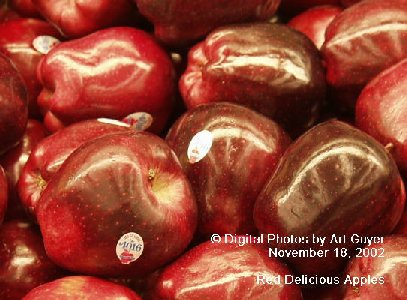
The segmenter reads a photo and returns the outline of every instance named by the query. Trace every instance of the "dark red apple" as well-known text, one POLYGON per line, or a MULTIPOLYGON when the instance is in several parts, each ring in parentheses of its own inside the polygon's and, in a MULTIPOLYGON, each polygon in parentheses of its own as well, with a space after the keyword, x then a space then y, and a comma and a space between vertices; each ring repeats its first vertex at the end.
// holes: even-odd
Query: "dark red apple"
POLYGON ((325 40, 325 34, 327 26, 331 23, 335 16, 339 14, 343 9, 337 6, 318 6, 310 9, 296 16, 289 21, 287 25, 303 33, 309 37, 314 43, 319 50, 321 48, 325 40))
POLYGON ((393 233, 407 236, 407 204, 406 206, 400 221, 397 226, 393 233))
POLYGON ((383 243, 376 243, 364 248, 361 252, 360 257, 356 257, 349 263, 344 280, 346 284, 346 292, 343 299, 367 299, 371 300, 392 299, 407 299, 407 237, 395 236, 384 237, 383 243))
POLYGON ((367 0, 356 4, 346 9, 331 22, 327 29, 325 42, 321 50, 325 59, 327 70, 327 81, 334 90, 335 99, 343 105, 353 109, 357 98, 363 87, 380 72, 401 60, 407 57, 407 2, 403 0, 367 0))
POLYGON ((127 287, 98 278, 89 276, 68 276, 42 285, 29 292, 22 300, 74 300, 85 299, 122 300, 141 300, 141 298, 133 291, 127 287))
POLYGON ((0 23, 5 21, 13 19, 18 18, 20 17, 18 13, 10 8, 8 4, 8 1, 4 0, 0 0, 0 23))
POLYGON ((25 208, 35 217, 35 210, 43 190, 45 189, 48 183, 71 153, 86 142, 108 134, 131 130, 127 127, 96 120, 89 120, 73 124, 49 136, 41 141, 32 151, 25 166, 22 171, 19 180, 18 187, 20 198, 25 208))
POLYGON ((324 5, 332 5, 336 6, 340 5, 340 0, 283 0, 281 4, 281 6, 280 11, 284 13, 286 15, 293 16, 301 12, 311 8, 314 7, 324 5))
POLYGON ((271 120, 245 107, 230 103, 212 103, 199 106, 187 112, 177 120, 168 133, 166 140, 178 156, 182 166, 190 181, 197 200, 199 216, 198 231, 199 235, 206 237, 213 233, 224 234, 228 233, 235 234, 255 233, 256 229, 253 221, 253 206, 255 200, 269 177, 273 173, 278 162, 291 141, 283 129, 271 120), (212 146, 206 156, 196 163, 192 163, 188 156, 191 141, 196 134, 205 131, 209 131, 212 146))
POLYGON ((8 204, 6 218, 10 219, 21 218, 25 217, 25 212, 18 195, 17 187, 17 183, 24 167, 32 150, 37 144, 41 140, 45 137, 47 133, 42 123, 30 119, 27 124, 27 128, 18 145, 10 150, 0 157, 0 163, 4 168, 8 179, 9 189, 9 194, 10 196, 8 204))
POLYGON ((292 300, 302 299, 301 290, 295 283, 290 284, 286 283, 294 277, 285 265, 278 260, 268 257, 267 252, 261 245, 248 245, 242 246, 232 243, 213 243, 209 241, 196 246, 164 269, 156 285, 151 299, 155 300, 168 299, 188 300, 193 299, 227 299, 231 300, 250 299, 288 299, 292 300))
POLYGON ((43 35, 53 36, 60 39, 60 35, 56 29, 46 22, 35 19, 18 18, 0 24, 0 51, 10 58, 21 75, 27 88, 27 92, 30 116, 37 118, 40 116, 39 110, 37 104, 37 98, 42 88, 37 79, 36 72, 38 63, 43 55, 33 47, 33 40, 38 36, 45 36, 43 35))
POLYGON ((407 58, 397 64, 382 72, 364 88, 358 99, 356 106, 356 125, 360 128, 375 138, 381 143, 387 147, 389 151, 393 156, 402 172, 407 175, 407 78, 407 58))
POLYGON ((6 175, 3 168, 0 165, 0 225, 1 227, 6 210, 8 202, 8 184, 7 180, 6 175))
POLYGON ((65 125, 81 120, 102 117, 120 119, 132 113, 139 112, 146 112, 152 115, 154 119, 151 130, 155 132, 161 131, 164 127, 172 109, 175 83, 174 72, 171 60, 167 54, 156 42, 152 37, 143 31, 127 27, 118 27, 99 31, 83 38, 59 44, 52 49, 41 61, 38 67, 38 77, 44 87, 38 98, 39 105, 45 112, 45 125, 52 131, 58 130, 65 125))
POLYGON ((0 296, 1 300, 19 300, 28 292, 32 289, 42 284, 55 279, 62 275, 61 270, 54 264, 50 260, 46 255, 41 236, 37 228, 25 221, 18 220, 14 220, 3 224, 0 228, 0 296))
POLYGON ((341 4, 346 7, 350 6, 362 1, 363 0, 340 0, 341 4))
POLYGON ((8 58, 1 54, 0 55, 0 142, 0 155, 17 144, 24 133, 27 123, 28 115, 26 89, 20 75, 11 63, 8 58))
POLYGON ((301 243, 279 243, 276 239, 268 243, 274 248, 286 250, 311 249, 315 251, 323 251, 321 257, 308 255, 307 258, 284 256, 296 272, 304 274, 325 275, 338 272, 355 247, 365 240, 351 240, 353 235, 361 237, 379 237, 391 233, 399 221, 405 205, 405 192, 403 183, 395 163, 383 146, 367 134, 343 122, 332 120, 318 125, 310 130, 293 143, 287 150, 274 174, 270 179, 256 201, 254 209, 254 220, 258 229, 263 233, 285 236, 304 237, 301 243), (335 248, 346 248, 344 257, 340 254, 335 253, 335 248), (314 235, 326 239, 324 245, 315 241, 314 235), (333 234, 337 237, 345 236, 345 240, 333 239, 333 234))
POLYGON ((134 13, 135 7, 131 0, 117 0, 113 1, 107 0, 59 0, 55 1, 43 0, 31 0, 41 15, 58 28, 65 37, 74 38, 82 37, 101 29, 118 25, 123 25, 128 17, 134 13))
POLYGON ((135 0, 140 12, 150 20, 154 25, 155 34, 162 42, 175 46, 183 46, 199 39, 203 37, 214 29, 222 25, 255 21, 267 20, 276 12, 281 0, 253 0, 249 1, 239 0, 197 0, 193 1, 181 0, 135 0))
POLYGON ((136 276, 149 273, 167 263, 182 253, 192 239, 197 224, 197 210, 194 196, 188 181, 175 154, 163 140, 153 134, 145 132, 127 132, 103 136, 85 144, 72 153, 52 179, 43 193, 37 207, 37 218, 43 235, 45 247, 50 258, 61 266, 74 272, 108 276, 136 276))
POLYGON ((340 277, 339 280, 339 284, 337 285, 330 285, 323 287, 308 288, 304 288, 302 289, 303 299, 306 300, 344 300, 343 298, 343 294, 344 292, 343 287, 341 284, 340 277))
POLYGON ((189 109, 204 103, 226 101, 239 103, 255 110, 269 117, 279 123, 292 135, 297 135, 314 124, 319 115, 319 111, 325 95, 325 84, 323 70, 318 51, 312 42, 302 34, 284 25, 272 24, 246 24, 220 28, 211 33, 205 40, 194 47, 189 53, 188 68, 181 78, 179 84, 180 90, 186 104, 189 109))
POLYGON ((34 4, 32 0, 9 0, 9 6, 14 10, 20 15, 23 17, 28 18, 40 18, 41 16, 34 4))

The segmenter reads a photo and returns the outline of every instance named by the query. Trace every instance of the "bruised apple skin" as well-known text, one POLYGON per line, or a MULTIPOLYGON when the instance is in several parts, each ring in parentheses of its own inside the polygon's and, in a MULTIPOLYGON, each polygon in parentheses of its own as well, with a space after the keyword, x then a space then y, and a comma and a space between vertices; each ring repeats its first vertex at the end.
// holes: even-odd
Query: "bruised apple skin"
POLYGON ((7 180, 6 175, 3 168, 0 165, 0 226, 1 226, 6 211, 8 199, 8 184, 7 180))
POLYGON ((308 237, 308 243, 269 243, 274 247, 285 250, 301 249, 328 250, 322 257, 286 258, 293 270, 301 274, 322 275, 330 275, 339 271, 347 258, 335 257, 334 248, 346 248, 349 256, 359 243, 364 243, 360 239, 351 242, 352 235, 363 237, 380 237, 392 232, 401 218, 405 203, 405 194, 404 185, 394 161, 382 145, 365 133, 340 121, 333 120, 319 124, 297 139, 285 152, 275 172, 263 189, 254 206, 254 219, 256 226, 261 233, 276 234, 283 237, 289 235, 308 237), (312 234, 327 238, 323 246, 312 241, 312 234), (346 241, 332 240, 332 234, 346 236, 346 241))
POLYGON ((159 132, 164 128, 173 106, 175 72, 171 60, 167 54, 150 35, 140 30, 128 27, 117 27, 99 31, 79 39, 61 43, 53 48, 47 55, 43 57, 38 66, 38 78, 43 85, 43 89, 38 98, 38 104, 45 113, 44 122, 49 131, 56 131, 69 124, 82 120, 103 117, 119 120, 132 113, 139 112, 146 112, 152 115, 154 120, 150 130, 154 132, 159 132))
POLYGON ((33 288, 62 276, 62 270, 55 265, 47 256, 43 245, 41 236, 37 228, 32 224, 22 220, 14 220, 4 223, 0 228, 0 298, 3 300, 19 300, 33 288))
POLYGON ((38 36, 47 35, 52 36, 58 39, 60 35, 56 29, 46 22, 35 19, 17 18, 0 24, 0 51, 8 57, 9 57, 22 77, 27 89, 27 93, 29 109, 29 113, 31 117, 38 118, 41 116, 37 103, 37 98, 42 88, 42 87, 38 81, 36 73, 38 63, 43 55, 33 48, 33 40, 38 36))
POLYGON ((154 25, 155 34, 162 42, 175 46, 183 46, 188 44, 203 37, 214 29, 222 25, 266 20, 273 16, 279 6, 281 0, 253 0, 249 1, 241 0, 200 0, 196 1, 178 0, 135 0, 140 12, 150 20, 154 25))
POLYGON ((197 211, 195 199, 189 183, 175 154, 163 140, 153 134, 145 132, 128 132, 107 135, 84 144, 73 153, 68 158, 46 187, 37 206, 37 218, 43 235, 44 243, 48 256, 57 264, 73 272, 105 276, 135 276, 147 274, 167 263, 182 253, 192 239, 197 224, 197 211), (143 239, 144 249, 138 259, 128 264, 122 264, 116 255, 116 246, 122 236, 131 232, 136 233, 143 239))
POLYGON ((407 2, 403 0, 367 0, 356 4, 346 9, 331 22, 327 29, 325 42, 321 50, 326 64, 327 72, 326 79, 336 95, 336 101, 349 108, 354 109, 356 100, 363 87, 380 72, 401 60, 407 57, 407 2))
POLYGON ((407 236, 389 236, 383 238, 383 243, 376 243, 364 248, 360 257, 354 257, 349 263, 344 280, 346 284, 344 299, 348 300, 355 299, 367 299, 371 300, 392 299, 407 299, 407 287, 406 283, 407 273, 407 236), (351 284, 352 280, 354 284, 351 284))
POLYGON ((118 299, 123 300, 141 300, 141 298, 133 291, 127 287, 98 278, 89 276, 67 276, 44 284, 34 289, 24 296, 22 300, 68 300, 91 299, 95 299, 114 300, 118 299))
POLYGON ((9 0, 9 6, 14 10, 20 15, 23 17, 28 18, 40 18, 41 16, 34 4, 32 0, 9 0))
POLYGON ((18 145, 7 152, 2 156, 0 156, 0 165, 3 166, 7 176, 9 188, 9 200, 6 215, 6 219, 24 218, 26 216, 25 211, 18 196, 17 185, 19 179, 23 168, 25 165, 32 150, 47 134, 45 127, 39 122, 35 120, 29 119, 27 124, 27 128, 18 145))
POLYGON ((192 109, 179 118, 171 128, 166 138, 167 142, 177 155, 185 172, 189 179, 197 200, 199 215, 198 228, 197 233, 205 238, 214 233, 221 234, 243 234, 256 232, 252 215, 254 202, 268 178, 273 172, 278 162, 291 141, 289 137, 280 126, 260 114, 242 106, 230 103, 210 103, 192 109), (209 152, 202 160, 193 164, 188 160, 187 152, 191 139, 199 132, 206 130, 212 133, 212 146, 209 152))
POLYGON ((85 36, 101 29, 118 25, 123 25, 124 21, 133 13, 135 8, 130 0, 117 0, 113 1, 109 0, 56 0, 52 1, 46 0, 31 0, 42 16, 57 28, 58 28, 63 35, 69 38, 77 38, 85 36))
POLYGON ((356 124, 358 127, 372 136, 385 146, 393 156, 401 172, 407 175, 407 76, 407 58, 381 73, 364 88, 357 101, 355 114, 356 118, 356 124))
POLYGON ((35 217, 35 212, 37 204, 43 191, 46 187, 48 183, 71 153, 86 142, 108 134, 131 130, 127 127, 108 123, 96 120, 88 120, 73 124, 49 136, 41 141, 37 145, 32 151, 23 169, 19 178, 18 187, 19 195, 23 205, 29 213, 35 217))
POLYGON ((296 136, 313 125, 318 117, 321 105, 325 97, 325 83, 323 70, 318 51, 313 43, 301 33, 284 25, 274 24, 245 24, 243 25, 233 25, 217 29, 213 32, 203 41, 190 50, 187 69, 180 79, 179 88, 188 109, 193 108, 203 103, 227 101, 244 105, 269 117, 281 125, 292 135, 296 136))
POLYGON ((287 267, 277 259, 269 258, 266 249, 260 245, 251 244, 242 246, 232 243, 213 243, 209 241, 197 246, 190 250, 164 269, 157 282, 150 299, 156 300, 225 299, 233 300, 248 299, 302 299, 300 288, 295 283, 285 284, 285 276, 293 276, 287 267), (265 279, 280 278, 280 282, 266 283, 265 279))

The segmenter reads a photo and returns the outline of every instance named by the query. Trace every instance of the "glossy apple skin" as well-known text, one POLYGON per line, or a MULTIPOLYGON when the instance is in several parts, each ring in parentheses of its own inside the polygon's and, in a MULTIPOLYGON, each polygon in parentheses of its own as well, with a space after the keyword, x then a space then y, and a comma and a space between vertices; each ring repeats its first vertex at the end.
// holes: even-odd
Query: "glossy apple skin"
POLYGON ((256 233, 252 215, 254 202, 269 177, 274 171, 277 164, 291 141, 289 137, 279 125, 256 112, 242 106, 230 103, 210 103, 195 108, 184 113, 171 128, 166 138, 167 142, 177 155, 195 193, 199 210, 198 234, 206 238, 214 233, 223 234, 229 233, 235 234, 256 233), (190 163, 187 156, 187 150, 190 142, 194 135, 202 130, 209 130, 213 136, 212 146, 209 153, 200 161, 194 164, 190 163))
POLYGON ((407 78, 407 58, 397 64, 382 72, 364 88, 357 101, 355 114, 356 118, 356 125, 384 145, 390 145, 389 151, 393 156, 401 172, 407 175, 407 78))
MULTIPOLYGON (((347 235, 347 243, 340 243, 340 247, 347 248, 349 252, 358 246, 350 241, 352 234, 363 236, 381 236, 391 233, 399 221, 405 204, 405 194, 404 185, 394 161, 381 144, 363 132, 340 121, 333 120, 319 124, 299 138, 288 148, 275 172, 266 185, 256 201, 254 209, 254 221, 260 232, 280 235, 309 236, 313 234, 331 239, 332 234, 347 235)), ((272 244, 275 248, 330 250, 327 256, 322 258, 295 258, 287 259, 295 271, 304 274, 333 274, 339 271, 344 261, 335 257, 333 249, 338 247, 338 243, 326 243, 322 248, 310 239, 310 243, 282 244, 272 244)))
POLYGON ((384 276, 384 284, 369 284, 352 286, 347 284, 344 299, 367 299, 371 300, 390 299, 407 299, 407 287, 406 283, 407 269, 407 236, 389 236, 384 238, 383 243, 377 243, 365 248, 374 249, 379 249, 383 248, 384 252, 383 257, 356 257, 351 260, 347 268, 346 274, 351 276, 360 277, 374 276, 378 278, 384 276))
POLYGON ((4 223, 0 228, 0 298, 3 300, 19 300, 32 289, 42 284, 55 279, 61 276, 62 272, 46 255, 41 236, 37 228, 33 225, 25 221, 19 220, 15 220, 4 223))
POLYGON ((318 6, 310 9, 296 16, 289 21, 287 25, 305 34, 309 38, 313 41, 317 48, 320 49, 325 41, 325 35, 326 29, 335 17, 337 15, 344 10, 340 7, 336 6, 331 6, 328 5, 324 6, 318 6))
POLYGON ((363 87, 380 72, 401 60, 407 57, 407 14, 407 2, 403 0, 391 0, 387 1, 375 0, 368 0, 354 5, 346 9, 331 22, 327 29, 325 42, 321 50, 325 59, 327 71, 327 80, 330 85, 335 90, 334 94, 340 94, 337 100, 345 106, 354 109, 356 100, 363 87))
POLYGON ((9 188, 9 199, 6 216, 6 219, 22 218, 26 216, 25 211, 18 196, 17 183, 20 177, 22 170, 25 165, 32 150, 47 134, 45 127, 39 122, 35 120, 29 119, 27 125, 26 131, 22 137, 20 143, 15 147, 11 149, 2 156, 0 158, 0 163, 4 168, 7 176, 9 188))
POLYGON ((189 183, 175 154, 163 140, 153 134, 144 132, 128 132, 108 135, 88 142, 71 154, 50 182, 42 195, 37 207, 37 217, 44 239, 45 247, 50 258, 63 267, 74 272, 107 276, 135 276, 149 273, 167 263, 182 253, 192 239, 197 224, 197 211, 195 199, 189 183), (121 264, 115 253, 116 245, 122 235, 131 232, 137 233, 143 238, 144 248, 142 255, 135 261, 127 265, 121 264))
POLYGON ((151 21, 154 25, 155 34, 162 42, 175 46, 183 46, 203 37, 214 29, 222 25, 248 22, 266 20, 276 12, 281 0, 254 0, 250 1, 238 0, 200 0, 191 2, 186 0, 134 0, 137 4, 139 11, 151 21))
POLYGON ((196 45, 189 53, 188 66, 179 83, 180 90, 187 107, 190 109, 204 103, 226 101, 238 103, 253 109, 271 118, 281 125, 292 135, 297 135, 314 124, 319 114, 320 107, 325 95, 325 84, 323 70, 319 56, 318 51, 311 41, 302 34, 284 25, 272 24, 244 24, 224 27, 216 30, 209 35, 206 40, 196 45))
POLYGON ((293 16, 308 9, 318 6, 327 5, 332 5, 336 6, 340 5, 340 0, 283 0, 281 4, 281 6, 280 11, 284 13, 286 15, 293 16))
POLYGON ((47 0, 31 0, 43 17, 60 30, 63 35, 69 38, 77 38, 82 37, 104 28, 120 25, 132 14, 135 8, 133 4, 130 0, 117 0, 113 1, 107 0, 57 0, 51 2, 47 0))
POLYGON ((22 79, 17 71, 11 63, 8 58, 1 54, 0 55, 0 142, 0 155, 18 143, 25 130, 27 124, 28 116, 27 101, 26 90, 22 79))
POLYGON ((10 0, 8 5, 20 15, 23 17, 28 18, 40 18, 41 16, 34 4, 32 0, 10 0))
POLYGON ((97 299, 116 300, 114 299, 127 300, 141 300, 141 298, 133 291, 127 287, 98 278, 89 276, 67 276, 42 285, 29 292, 22 300, 52 300, 56 299, 61 300, 97 299))
POLYGON ((60 39, 60 35, 57 30, 45 21, 34 19, 18 18, 0 24, 0 51, 8 57, 9 57, 22 77, 26 86, 30 117, 39 118, 40 114, 37 102, 37 98, 42 88, 37 79, 36 72, 38 63, 43 55, 34 49, 32 43, 37 36, 44 35, 49 35, 60 39))
POLYGON ((128 27, 117 27, 99 31, 80 39, 61 43, 54 48, 43 58, 38 66, 38 77, 44 87, 38 98, 39 105, 45 112, 44 123, 49 130, 55 131, 66 125, 80 120, 105 117, 119 120, 134 112, 146 112, 151 114, 154 119, 151 130, 157 132, 163 129, 173 106, 173 95, 175 84, 175 72, 170 59, 166 52, 160 47, 152 37, 143 31, 128 27))
POLYGON ((20 198, 25 209, 35 217, 35 209, 43 191, 46 187, 48 183, 57 172, 66 159, 78 148, 86 142, 108 134, 129 131, 129 128, 111 124, 103 123, 96 120, 88 120, 73 124, 49 136, 38 143, 31 153, 19 177, 18 188, 20 198))
POLYGON ((283 276, 292 274, 285 265, 276 259, 269 258, 266 250, 260 245, 249 245, 241 246, 237 244, 219 243, 212 243, 208 241, 197 246, 190 250, 164 269, 153 291, 152 300, 169 299, 187 300, 204 299, 228 299, 232 300, 245 299, 302 299, 300 288, 294 284, 284 284, 283 276), (257 274, 268 276, 282 276, 281 284, 262 284, 257 282, 257 274))
POLYGON ((3 220, 6 210, 8 202, 8 184, 7 180, 6 175, 1 165, 0 167, 0 225, 2 224, 3 220))

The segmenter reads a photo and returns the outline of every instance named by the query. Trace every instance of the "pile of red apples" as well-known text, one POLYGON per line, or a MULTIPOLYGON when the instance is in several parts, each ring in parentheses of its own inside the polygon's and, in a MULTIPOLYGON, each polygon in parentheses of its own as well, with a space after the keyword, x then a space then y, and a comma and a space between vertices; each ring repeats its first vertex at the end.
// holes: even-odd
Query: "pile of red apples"
POLYGON ((0 300, 146 299, 151 300, 272 300, 323 299, 407 300, 407 213, 405 184, 407 176, 407 0, 398 0, 98 0, 0 0, 0 300), (307 249, 308 256, 297 256, 307 249))

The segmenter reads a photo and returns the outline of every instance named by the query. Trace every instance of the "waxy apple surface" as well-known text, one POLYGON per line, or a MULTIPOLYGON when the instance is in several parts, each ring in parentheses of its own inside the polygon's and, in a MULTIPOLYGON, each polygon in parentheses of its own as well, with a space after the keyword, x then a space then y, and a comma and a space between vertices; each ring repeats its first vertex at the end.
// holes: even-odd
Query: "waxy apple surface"
POLYGON ((33 225, 25 221, 19 220, 15 220, 4 223, 0 228, 0 298, 3 300, 19 300, 32 289, 42 284, 55 279, 62 275, 62 272, 46 255, 41 236, 37 228, 33 225))
POLYGON ((196 195, 199 215, 198 228, 198 233, 206 237, 213 233, 224 234, 229 233, 234 234, 255 233, 256 229, 253 221, 253 206, 255 200, 269 177, 273 173, 278 162, 291 141, 287 135, 280 126, 260 114, 242 106, 230 103, 210 103, 190 110, 180 117, 171 128, 166 138, 168 143, 176 153, 196 195), (191 139, 199 132, 206 130, 212 133, 212 146, 208 154, 199 162, 192 164, 188 159, 187 152, 191 139))
POLYGON ((41 14, 39 13, 32 0, 10 0, 8 5, 20 15, 23 17, 28 18, 37 18, 41 17, 41 14))
POLYGON ((18 143, 26 128, 28 117, 27 101, 26 90, 23 81, 20 75, 11 63, 8 58, 1 54, 0 55, 0 142, 0 155, 18 143))
POLYGON ((69 300, 90 299, 117 300, 115 299, 126 300, 142 300, 135 292, 128 288, 99 278, 88 276, 68 276, 42 285, 29 292, 22 300, 69 300))
POLYGON ((382 277, 383 284, 377 283, 350 285, 346 285, 346 289, 344 299, 367 299, 371 300, 392 299, 407 299, 407 286, 406 282, 407 276, 407 236, 389 236, 384 238, 383 243, 376 243, 366 248, 365 253, 376 253, 383 254, 383 257, 377 256, 370 254, 366 257, 356 257, 352 259, 347 268, 346 275, 353 277, 369 277, 378 279, 382 277))
POLYGON ((39 121, 28 119, 27 128, 18 145, 7 152, 2 156, 0 156, 0 163, 4 168, 7 176, 9 187, 9 200, 7 208, 6 218, 10 219, 14 219, 18 217, 22 218, 26 216, 25 212, 18 195, 17 187, 17 183, 24 167, 32 150, 38 143, 41 140, 45 137, 47 133, 43 125, 39 121))
POLYGON ((272 244, 279 249, 299 249, 330 250, 325 257, 317 258, 286 258, 296 272, 307 274, 332 274, 339 271, 344 261, 339 257, 335 257, 334 248, 347 248, 349 256, 357 244, 350 241, 352 235, 367 236, 381 236, 391 233, 399 221, 405 205, 405 192, 403 183, 395 163, 382 145, 365 133, 347 124, 333 120, 317 125, 294 142, 287 150, 274 174, 270 179, 256 201, 254 209, 254 221, 260 232, 285 236, 291 235, 309 237, 309 243, 272 244), (311 234, 328 238, 324 246, 312 242, 311 234), (333 234, 346 236, 346 241, 329 244, 333 234))
POLYGON ((194 195, 187 179, 175 154, 163 140, 153 134, 144 132, 132 132, 107 135, 89 142, 85 144, 72 153, 52 179, 43 193, 37 207, 37 218, 43 235, 45 247, 50 258, 62 267, 72 271, 87 274, 110 276, 134 276, 146 274, 164 265, 182 253, 192 239, 197 224, 197 210, 194 195), (139 234, 143 240, 144 250, 137 260, 128 264, 122 264, 115 253, 116 246, 122 236, 131 232, 139 234))
POLYGON ((181 0, 135 0, 140 11, 144 15, 154 24, 155 34, 160 40, 168 44, 178 46, 182 46, 190 43, 203 37, 212 30, 222 25, 255 21, 267 20, 276 12, 281 0, 253 0, 249 1, 239 0, 198 0, 193 1, 181 0))
POLYGON ((336 94, 341 94, 336 98, 343 104, 349 107, 354 108, 357 97, 364 86, 380 72, 401 60, 407 57, 407 2, 403 0, 367 0, 354 5, 346 9, 333 20, 327 28, 325 43, 321 49, 326 63, 327 71, 327 81, 333 88, 336 94))
POLYGON ((385 146, 387 146, 389 151, 393 156, 397 163, 401 172, 407 175, 407 58, 381 73, 364 88, 358 99, 356 106, 356 125, 363 130, 376 139, 385 146))
POLYGON ((227 299, 231 300, 250 299, 302 299, 300 288, 295 284, 285 284, 284 277, 292 274, 285 265, 276 259, 269 258, 266 250, 260 245, 251 245, 239 246, 238 244, 214 243, 207 241, 190 250, 164 269, 157 282, 151 300, 170 299, 186 300, 195 299, 227 299), (261 280, 265 278, 272 279, 280 277, 281 281, 270 284, 257 282, 257 274, 261 280))
POLYGON ((82 37, 101 29, 118 25, 123 25, 128 17, 134 12, 135 8, 132 4, 131 0, 117 0, 113 1, 109 0, 58 0, 54 1, 44 0, 32 0, 35 6, 42 16, 59 29, 66 37, 73 38, 82 37))
POLYGON ((56 29, 46 22, 41 20, 33 19, 18 18, 0 24, 0 51, 9 57, 22 77, 26 86, 30 116, 38 118, 40 115, 39 109, 37 103, 37 99, 42 87, 38 81, 36 73, 38 63, 43 55, 33 48, 33 41, 37 36, 46 35, 53 36, 60 39, 60 35, 56 29))
POLYGON ((38 103, 45 112, 44 122, 48 129, 55 131, 68 124, 82 120, 103 117, 111 118, 119 120, 132 113, 139 112, 147 112, 153 116, 154 121, 150 129, 155 132, 161 131, 165 126, 173 105, 174 79, 174 72, 171 60, 167 54, 156 42, 152 37, 143 31, 127 27, 118 27, 99 31, 80 39, 61 43, 55 47, 43 58, 38 66, 38 77, 44 87, 38 98, 38 103))
POLYGON ((25 166, 24 167, 19 178, 18 187, 20 198, 26 210, 35 216, 36 207, 43 191, 46 187, 48 183, 57 172, 68 157, 75 150, 88 141, 95 139, 108 134, 131 130, 127 127, 94 120, 88 120, 73 124, 49 136, 40 142, 32 151, 25 166))
POLYGON ((0 226, 1 226, 6 211, 8 199, 8 185, 6 175, 3 168, 0 165, 0 226))
POLYGON ((325 95, 325 83, 323 70, 318 51, 311 41, 302 34, 284 25, 272 24, 246 24, 220 28, 211 33, 204 41, 196 45, 189 53, 188 68, 179 81, 180 90, 187 107, 192 108, 204 103, 226 101, 238 103, 253 109, 271 118, 284 127, 290 134, 297 135, 312 126, 318 117, 320 108, 325 95))

